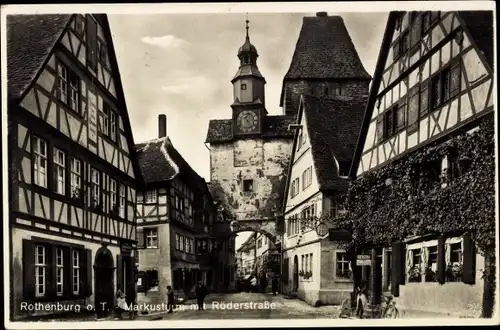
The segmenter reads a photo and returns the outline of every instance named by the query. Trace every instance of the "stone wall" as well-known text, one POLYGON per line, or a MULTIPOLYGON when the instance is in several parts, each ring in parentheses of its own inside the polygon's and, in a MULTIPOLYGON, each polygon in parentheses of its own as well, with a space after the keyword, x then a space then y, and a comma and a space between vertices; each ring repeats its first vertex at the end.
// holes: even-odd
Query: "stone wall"
POLYGON ((284 139, 270 141, 259 139, 249 139, 221 145, 212 145, 210 154, 211 162, 211 183, 213 187, 214 199, 222 202, 235 219, 246 220, 273 217, 275 212, 279 211, 282 201, 282 195, 286 182, 287 169, 291 153, 291 147, 292 141, 284 139), (253 180, 253 188, 251 192, 243 192, 243 180, 253 180))
POLYGON ((325 87, 328 86, 328 94, 333 96, 335 93, 335 88, 340 87, 342 90, 341 95, 355 97, 360 97, 367 96, 369 92, 369 87, 370 81, 366 80, 300 80, 286 81, 284 82, 285 88, 285 94, 283 114, 297 114, 300 101, 300 97, 302 94, 324 96, 325 94, 325 87))

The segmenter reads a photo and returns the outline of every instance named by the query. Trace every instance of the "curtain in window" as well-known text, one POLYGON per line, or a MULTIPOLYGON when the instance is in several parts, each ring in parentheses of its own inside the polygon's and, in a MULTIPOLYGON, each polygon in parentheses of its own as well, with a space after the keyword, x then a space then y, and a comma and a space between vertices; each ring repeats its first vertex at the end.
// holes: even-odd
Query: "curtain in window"
POLYGON ((427 247, 423 247, 421 250, 421 264, 422 270, 424 270, 428 267, 429 253, 429 248, 427 247))
POLYGON ((407 249, 406 256, 406 273, 408 277, 409 272, 413 265, 412 266, 413 260, 413 251, 409 249, 407 249))

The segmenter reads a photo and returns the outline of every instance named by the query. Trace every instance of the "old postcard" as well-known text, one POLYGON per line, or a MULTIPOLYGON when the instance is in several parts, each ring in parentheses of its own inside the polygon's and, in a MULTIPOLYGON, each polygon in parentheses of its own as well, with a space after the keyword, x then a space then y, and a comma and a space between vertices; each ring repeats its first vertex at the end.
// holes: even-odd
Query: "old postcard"
POLYGON ((491 324, 498 323, 497 209, 495 3, 488 1, 399 2, 156 4, 2 6, 2 141, 5 317, 7 328, 153 328, 200 327, 491 324))

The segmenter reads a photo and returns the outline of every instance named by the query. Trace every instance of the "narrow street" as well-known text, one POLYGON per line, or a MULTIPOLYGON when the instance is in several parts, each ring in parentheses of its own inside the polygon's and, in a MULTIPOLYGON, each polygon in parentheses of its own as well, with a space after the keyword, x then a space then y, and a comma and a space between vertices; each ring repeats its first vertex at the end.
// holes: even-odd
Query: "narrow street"
MULTIPOLYGON (((295 318, 299 319, 314 318, 338 318, 340 310, 340 306, 324 306, 315 308, 298 299, 291 300, 279 295, 274 297, 272 294, 250 293, 236 293, 232 294, 212 294, 208 296, 205 302, 205 310, 200 311, 194 306, 186 305, 170 314, 163 314, 163 320, 179 320, 202 319, 286 319, 295 318)), ((194 305, 197 303, 193 301, 194 305)))

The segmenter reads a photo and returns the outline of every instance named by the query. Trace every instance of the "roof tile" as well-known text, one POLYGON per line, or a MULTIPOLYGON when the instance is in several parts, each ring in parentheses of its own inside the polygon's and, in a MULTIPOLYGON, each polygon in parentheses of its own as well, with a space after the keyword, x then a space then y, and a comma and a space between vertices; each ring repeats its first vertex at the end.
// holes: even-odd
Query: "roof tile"
POLYGON ((7 16, 7 67, 8 89, 8 98, 14 100, 19 98, 30 84, 43 65, 46 59, 68 23, 72 15, 61 15, 46 14, 42 15, 11 15, 7 16))
POLYGON ((353 158, 359 132, 361 128, 366 103, 366 99, 343 97, 326 97, 320 98, 313 96, 305 95, 303 98, 303 113, 306 119, 308 133, 311 145, 311 151, 318 181, 321 190, 331 190, 329 189, 342 190, 347 188, 347 181, 339 177, 339 166, 342 175, 346 176, 353 158))
POLYGON ((304 17, 302 26, 291 63, 290 67, 284 79, 324 79, 347 78, 372 79, 363 66, 345 25, 341 16, 326 16, 324 17, 304 17))

